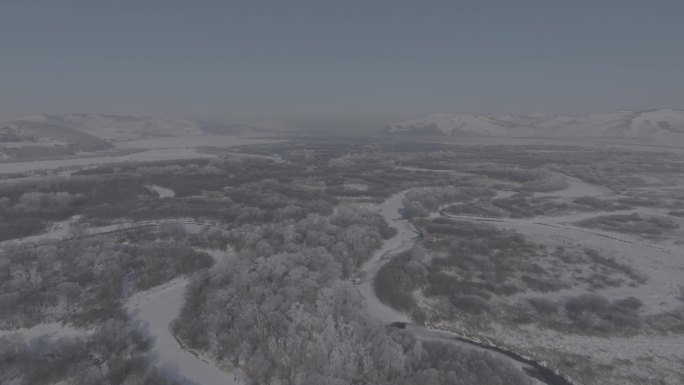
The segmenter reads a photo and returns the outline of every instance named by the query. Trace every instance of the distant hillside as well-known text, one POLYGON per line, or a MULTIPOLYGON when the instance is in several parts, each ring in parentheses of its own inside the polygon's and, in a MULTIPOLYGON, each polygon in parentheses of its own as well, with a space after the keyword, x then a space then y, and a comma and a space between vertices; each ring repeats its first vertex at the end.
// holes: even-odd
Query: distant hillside
POLYGON ((62 126, 34 121, 16 120, 0 122, 0 161, 6 161, 45 158, 53 156, 71 155, 78 152, 103 150, 113 147, 109 143, 95 136, 62 126))
POLYGON ((628 137, 632 138, 666 136, 674 134, 684 134, 684 111, 671 109, 643 111, 623 111, 612 113, 594 114, 578 116, 570 116, 546 114, 511 115, 447 114, 434 114, 422 119, 410 120, 390 124, 386 129, 387 132, 397 134, 428 134, 451 135, 492 136, 509 136, 513 137, 528 136, 593 137, 628 137))
POLYGON ((204 135, 203 131, 197 124, 185 119, 164 119, 141 116, 129 116, 94 114, 44 114, 26 118, 33 121, 57 125, 74 129, 111 142, 124 141, 154 137, 183 136, 204 135))
POLYGON ((223 124, 217 123, 212 123, 193 121, 194 123, 199 125, 206 134, 231 134, 235 135, 240 134, 246 135, 253 134, 273 134, 291 132, 297 130, 293 127, 283 123, 270 121, 265 121, 250 123, 227 123, 223 124))
POLYGON ((95 114, 43 114, 24 118, 23 120, 66 127, 112 142, 120 142, 159 137, 169 137, 196 136, 208 134, 213 135, 234 135, 290 132, 292 127, 276 122, 236 123, 219 123, 190 119, 182 119, 156 118, 144 116, 134 116, 95 114))

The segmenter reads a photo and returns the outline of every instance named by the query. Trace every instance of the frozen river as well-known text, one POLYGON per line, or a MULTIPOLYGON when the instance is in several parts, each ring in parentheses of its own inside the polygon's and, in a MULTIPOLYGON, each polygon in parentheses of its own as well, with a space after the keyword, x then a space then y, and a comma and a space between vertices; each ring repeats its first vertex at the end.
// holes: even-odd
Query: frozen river
MULTIPOLYGON (((361 273, 362 280, 358 287, 365 300, 369 314, 375 319, 386 324, 391 324, 395 322, 410 323, 410 318, 405 314, 382 303, 375 294, 373 283, 374 279, 381 267, 393 257, 412 248, 420 238, 420 235, 409 221, 401 217, 400 213, 407 190, 396 194, 376 206, 375 210, 381 214, 390 225, 398 230, 396 235, 383 243, 383 245, 362 268, 361 273)), ((571 382, 547 368, 514 352, 475 341, 449 333, 430 329, 416 325, 408 325, 407 330, 419 340, 426 341, 438 341, 459 346, 465 349, 473 349, 483 351, 510 363, 525 373, 535 384, 558 385, 570 385, 571 382)))

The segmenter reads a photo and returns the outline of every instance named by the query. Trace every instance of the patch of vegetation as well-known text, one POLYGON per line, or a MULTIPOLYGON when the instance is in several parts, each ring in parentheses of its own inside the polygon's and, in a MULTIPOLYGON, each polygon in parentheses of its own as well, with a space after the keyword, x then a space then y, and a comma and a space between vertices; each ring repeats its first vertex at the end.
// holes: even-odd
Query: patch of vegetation
POLYGON ((632 214, 600 216, 584 220, 577 223, 580 226, 617 232, 630 233, 645 235, 658 235, 678 229, 679 225, 671 219, 664 217, 646 217, 642 216, 637 213, 632 214))
POLYGON ((147 241, 134 244, 123 244, 110 237, 101 236, 67 241, 51 241, 33 245, 20 245, 6 248, 0 256, 0 325, 4 328, 30 327, 39 323, 56 321, 78 325, 93 325, 108 319, 126 319, 125 312, 121 304, 122 299, 134 293, 160 284, 182 274, 187 274, 210 266, 214 263, 209 255, 194 250, 186 244, 176 241, 147 241))
POLYGON ((174 381, 169 373, 164 373, 150 362, 148 355, 152 342, 146 335, 145 330, 138 325, 128 325, 121 321, 111 320, 102 324, 94 333, 80 337, 66 337, 55 339, 44 337, 26 341, 15 335, 0 337, 0 381, 4 384, 29 385, 45 385, 59 383, 70 383, 87 385, 110 384, 180 385, 182 381, 174 381))
POLYGON ((596 294, 582 294, 570 297, 558 302, 542 298, 530 298, 527 303, 513 309, 510 318, 519 323, 536 322, 542 326, 551 328, 559 331, 595 335, 630 335, 640 330, 645 325, 644 318, 640 313, 642 301, 634 297, 629 297, 611 302, 604 297, 596 294))
POLYGON ((609 200, 604 200, 592 197, 583 197, 570 200, 554 197, 536 197, 527 193, 518 193, 508 198, 503 198, 459 204, 448 207, 444 212, 454 215, 473 215, 487 217, 529 218, 537 216, 544 216, 561 215, 576 212, 610 211, 625 210, 632 207, 609 200))
POLYGON ((437 218, 415 220, 416 225, 424 235, 420 247, 396 256, 382 267, 374 282, 376 293, 383 302, 414 317, 419 323, 428 320, 432 322, 459 320, 476 324, 488 317, 497 316, 500 322, 523 323, 537 323, 542 326, 583 334, 617 333, 628 334, 640 329, 643 321, 638 314, 637 299, 609 304, 590 296, 573 300, 566 310, 564 303, 529 296, 535 293, 554 293, 584 283, 588 290, 644 283, 645 278, 628 266, 591 249, 580 252, 570 251, 560 247, 550 250, 528 241, 520 234, 487 224, 437 218), (507 308, 506 297, 523 294, 530 299, 527 305, 501 313, 501 308, 507 308), (419 304, 416 298, 418 290, 430 305, 419 304))
POLYGON ((465 202, 493 197, 496 193, 490 189, 461 187, 453 187, 448 187, 413 188, 406 193, 403 203, 404 209, 403 215, 408 218, 425 217, 431 212, 435 212, 443 204, 459 202, 465 202))

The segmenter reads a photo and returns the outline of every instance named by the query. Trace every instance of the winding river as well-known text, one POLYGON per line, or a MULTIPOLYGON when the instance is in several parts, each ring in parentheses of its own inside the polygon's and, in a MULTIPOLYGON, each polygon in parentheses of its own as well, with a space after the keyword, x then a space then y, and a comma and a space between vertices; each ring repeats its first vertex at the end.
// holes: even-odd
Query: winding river
MULTIPOLYGON (((421 341, 437 341, 453 344, 463 348, 484 351, 510 363, 525 373, 535 384, 558 385, 573 385, 569 380, 538 362, 510 350, 455 334, 411 324, 411 320, 407 315, 384 304, 375 295, 373 281, 380 268, 392 257, 410 249, 420 240, 420 235, 409 221, 401 217, 400 213, 407 190, 393 195, 383 202, 375 206, 375 210, 381 214, 391 226, 397 228, 397 234, 384 242, 382 246, 361 269, 358 288, 365 300, 369 314, 373 318, 386 324, 398 322, 406 323, 406 330, 421 341)), ((147 324, 150 335, 155 338, 153 350, 158 365, 194 383, 203 385, 236 384, 243 382, 238 371, 230 373, 217 367, 209 360, 184 349, 173 336, 169 328, 171 320, 175 319, 183 303, 187 278, 179 278, 135 295, 126 304, 131 317, 147 324)), ((584 232, 590 230, 559 225, 566 220, 575 220, 584 213, 563 217, 541 217, 530 219, 496 219, 477 217, 456 216, 455 219, 477 221, 495 221, 502 225, 512 224, 563 231, 571 230, 584 232)), ((600 187, 588 184, 569 177, 570 187, 551 195, 564 197, 583 196, 604 196, 611 193, 600 187)), ((648 247, 654 245, 639 245, 627 240, 610 237, 614 241, 629 242, 629 247, 639 246, 648 247)), ((100 232, 129 230, 102 228, 100 232)), ((595 236, 609 237, 607 233, 593 232, 595 236)), ((221 258, 223 254, 211 253, 215 260, 221 258)), ((213 225, 213 223, 194 223, 194 225, 213 225)))
MULTIPOLYGON (((384 242, 382 246, 363 267, 361 272, 362 282, 357 286, 366 301, 368 311, 373 318, 387 324, 402 322, 407 324, 406 330, 418 339, 425 341, 439 341, 456 345, 468 349, 474 349, 487 352, 510 363, 528 375, 534 384, 559 385, 573 385, 568 380, 540 364, 508 350, 442 331, 434 330, 411 324, 411 320, 407 315, 384 304, 374 294, 373 279, 381 267, 392 257, 410 249, 420 239, 420 235, 409 221, 401 217, 399 211, 402 206, 406 191, 394 195, 375 207, 389 224, 397 229, 397 234, 384 242)), ((157 365, 166 369, 168 373, 177 375, 196 384, 207 385, 221 384, 236 385, 241 384, 240 372, 228 373, 215 366, 212 362, 184 349, 174 337, 170 330, 170 322, 175 319, 182 305, 187 278, 179 278, 149 290, 138 293, 129 299, 127 307, 132 317, 147 324, 150 335, 155 338, 153 350, 157 365)), ((212 253, 216 260, 222 257, 219 253, 212 253)))
MULTIPOLYGON (((490 218, 474 216, 450 215, 442 211, 434 213, 433 217, 442 216, 464 221, 483 222, 493 222, 499 226, 520 232, 526 236, 542 239, 556 238, 573 240, 582 244, 588 243, 618 254, 628 263, 637 266, 650 278, 638 288, 642 296, 652 298, 647 305, 650 312, 663 312, 679 305, 677 283, 682 275, 671 266, 680 266, 678 261, 684 248, 675 244, 659 244, 627 234, 617 234, 612 232, 586 228, 575 225, 577 221, 605 214, 627 214, 636 213, 647 216, 666 216, 662 210, 644 207, 632 209, 602 214, 593 212, 553 216, 540 216, 532 218, 490 218)), ((407 191, 402 191, 376 206, 376 210, 385 217, 388 223, 398 229, 397 235, 386 242, 363 268, 362 281, 359 286, 368 306, 369 313, 376 319, 387 324, 398 322, 406 323, 406 330, 420 340, 429 340, 455 344, 464 348, 481 350, 508 361, 526 373, 534 383, 552 385, 573 385, 569 379, 548 368, 544 364, 505 348, 463 336, 410 324, 408 316, 382 303, 374 294, 373 279, 382 266, 392 257, 409 249, 421 238, 410 222, 400 217, 399 211, 407 191)), ((576 198, 586 196, 607 198, 614 194, 611 190, 563 175, 568 183, 567 188, 555 192, 534 194, 540 197, 576 198)), ((497 198, 511 196, 510 192, 497 190, 497 198)), ((625 296, 618 287, 616 294, 618 299, 625 296)), ((603 294, 611 295, 610 289, 603 294)), ((566 295, 560 291, 558 295, 566 295)))
MULTIPOLYGON (((164 369, 167 375, 176 377, 184 383, 188 382, 199 385, 239 385, 244 382, 240 371, 236 370, 230 373, 219 368, 210 360, 183 348, 171 332, 171 322, 176 319, 184 302, 185 289, 188 282, 188 277, 181 277, 156 287, 133 295, 127 302, 127 309, 131 317, 142 322, 147 325, 149 334, 154 338, 154 345, 152 349, 155 364, 164 369)), ((226 254, 222 252, 206 250, 218 263, 226 254)))
POLYGON ((382 215, 390 225, 397 229, 397 234, 389 240, 385 241, 382 248, 375 253, 363 267, 361 273, 361 282, 358 287, 366 302, 368 311, 373 318, 386 324, 398 322, 407 324, 405 329, 420 341, 437 341, 453 344, 466 349, 474 349, 487 352, 510 363, 525 373, 535 384, 558 385, 573 385, 570 381, 539 363, 508 350, 442 331, 434 330, 413 324, 407 315, 382 303, 375 294, 373 286, 373 281, 380 268, 394 256, 406 251, 413 247, 421 236, 409 221, 401 217, 400 213, 407 190, 392 196, 376 206, 376 211, 382 215))
MULTIPOLYGON (((375 208, 384 217, 389 224, 397 229, 397 234, 384 242, 382 246, 363 267, 361 273, 362 280, 358 287, 366 302, 368 311, 373 318, 387 324, 402 322, 407 324, 406 330, 420 340, 427 341, 431 340, 454 344, 464 348, 485 351, 512 364, 528 375, 534 384, 559 385, 573 385, 568 380, 536 362, 508 350, 442 331, 434 330, 411 324, 411 320, 407 315, 384 304, 375 295, 373 287, 373 279, 381 267, 392 257, 410 249, 420 239, 420 235, 409 221, 401 217, 399 211, 403 205, 403 201, 407 190, 390 197, 375 208)), ((187 282, 187 278, 180 278, 149 290, 136 294, 128 302, 128 309, 133 318, 144 322, 148 325, 150 334, 155 338, 154 351, 158 365, 168 369, 169 373, 175 373, 194 383, 204 385, 232 384, 236 385, 241 383, 239 376, 219 369, 211 362, 183 349, 178 343, 170 331, 170 321, 175 319, 183 303, 183 296, 187 282)), ((212 253, 217 260, 222 256, 212 253)))

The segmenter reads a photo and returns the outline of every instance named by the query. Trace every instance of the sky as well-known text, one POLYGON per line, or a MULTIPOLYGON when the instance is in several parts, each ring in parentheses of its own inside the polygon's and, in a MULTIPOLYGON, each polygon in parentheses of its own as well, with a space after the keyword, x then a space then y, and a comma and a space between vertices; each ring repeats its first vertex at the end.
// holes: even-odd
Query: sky
POLYGON ((337 122, 364 124, 414 118, 436 112, 505 113, 549 112, 574 114, 627 109, 684 108, 684 0, 586 0, 564 1, 544 0, 416 1, 400 0, 290 1, 124 0, 0 0, 0 116, 41 113, 78 112, 183 116, 221 120, 281 120, 314 124, 337 122))

